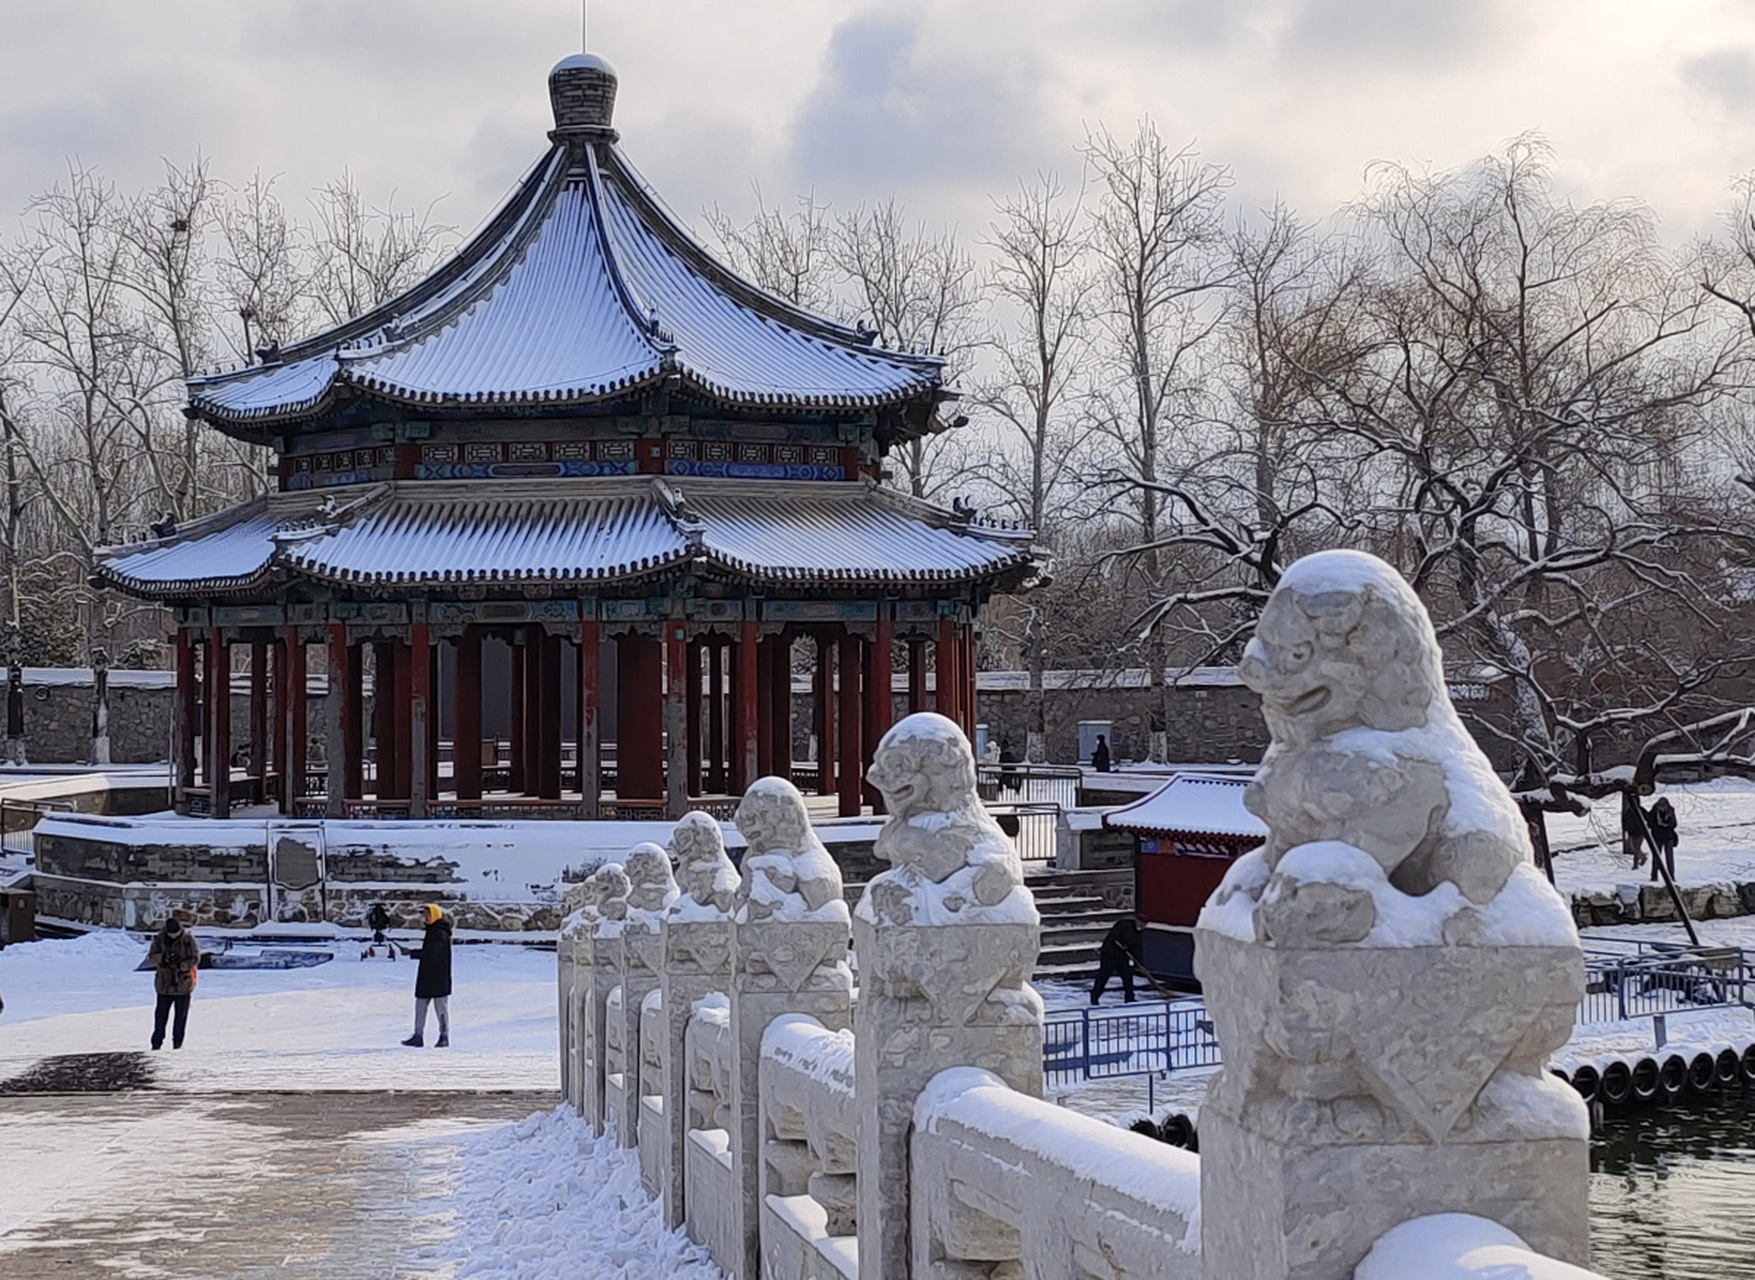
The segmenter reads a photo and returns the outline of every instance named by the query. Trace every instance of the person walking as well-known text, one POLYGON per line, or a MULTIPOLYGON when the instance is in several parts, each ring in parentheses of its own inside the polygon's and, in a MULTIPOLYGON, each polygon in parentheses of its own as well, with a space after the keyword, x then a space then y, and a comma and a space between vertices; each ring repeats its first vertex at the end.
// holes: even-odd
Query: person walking
POLYGON ((1658 860, 1662 858, 1671 880, 1675 877, 1675 852, 1678 841, 1678 827, 1677 816, 1671 802, 1665 797, 1660 797, 1646 813, 1646 824, 1653 847, 1652 854, 1651 880, 1656 883, 1660 878, 1658 860))
POLYGON ((180 1049, 184 1042, 191 998, 195 985, 201 954, 193 935, 174 915, 165 922, 150 944, 147 960, 154 973, 156 1000, 151 1050, 161 1050, 165 1038, 167 1019, 171 1019, 172 1049, 180 1049))
POLYGON ((1091 1005, 1097 1005, 1111 977, 1120 977, 1126 1004, 1135 1002, 1133 958, 1137 953, 1140 939, 1137 923, 1132 915, 1115 922, 1105 936, 1100 947, 1099 968, 1091 994, 1091 1005))
POLYGON ((449 1047, 448 999, 452 989, 451 949, 453 925, 437 904, 429 903, 424 907, 425 931, 419 954, 415 988, 416 1005, 414 1034, 400 1043, 409 1047, 421 1047, 424 1043, 424 1031, 429 1005, 436 1007, 438 1023, 438 1036, 434 1047, 449 1047))
POLYGON ((1105 735, 1098 735, 1091 757, 1091 764, 1094 771, 1099 772, 1109 772, 1111 768, 1111 754, 1105 735))

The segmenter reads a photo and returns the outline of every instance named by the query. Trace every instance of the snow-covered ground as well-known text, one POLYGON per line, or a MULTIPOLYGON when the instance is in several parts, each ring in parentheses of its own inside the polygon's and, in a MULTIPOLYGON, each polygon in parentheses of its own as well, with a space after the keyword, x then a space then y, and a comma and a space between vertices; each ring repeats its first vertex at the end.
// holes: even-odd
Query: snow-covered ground
MULTIPOLYGON (((155 1054, 158 1087, 196 1092, 300 1089, 553 1090, 559 1084, 554 954, 513 945, 455 946, 451 1048, 415 1050, 397 1044, 412 1030, 414 961, 361 960, 359 944, 338 941, 330 963, 290 970, 202 970, 183 1049, 155 1054)), ((52 1055, 145 1049, 149 1038, 154 1000, 152 974, 135 971, 146 945, 118 931, 96 931, 77 939, 43 941, 0 949, 0 1080, 52 1055)), ((428 1045, 437 1033, 430 1017, 428 1045)))
POLYGON ((722 1280, 703 1248, 663 1226, 659 1211, 641 1186, 637 1152, 595 1135, 566 1107, 447 1142, 458 1145, 457 1184, 447 1206, 454 1235, 414 1254, 414 1259, 461 1266, 440 1274, 494 1280, 722 1280))
MULTIPOLYGON (((1755 880, 1755 780, 1727 779, 1661 788, 1677 811, 1679 840, 1676 856, 1676 877, 1679 885, 1755 880)), ((1582 891, 1612 891, 1619 885, 1649 884, 1649 863, 1636 871, 1621 851, 1620 799, 1613 797, 1597 801, 1587 815, 1550 814, 1547 819, 1550 844, 1553 850, 1557 885, 1567 896, 1582 891)))

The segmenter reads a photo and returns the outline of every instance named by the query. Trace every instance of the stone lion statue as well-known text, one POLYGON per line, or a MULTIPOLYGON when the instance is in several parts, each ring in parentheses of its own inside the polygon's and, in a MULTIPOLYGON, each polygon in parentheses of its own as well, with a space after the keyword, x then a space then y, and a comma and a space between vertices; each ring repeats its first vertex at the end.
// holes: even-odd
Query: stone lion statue
POLYGON ((563 902, 565 916, 570 917, 582 912, 595 916, 603 903, 610 894, 608 880, 604 873, 612 866, 619 868, 619 864, 605 863, 594 869, 585 879, 570 886, 566 892, 563 902))
POLYGON ((803 797, 789 781, 767 776, 749 785, 733 820, 747 843, 742 879, 736 890, 736 917, 739 923, 760 921, 775 915, 803 918, 832 916, 838 907, 841 919, 847 917, 839 868, 812 829, 803 797))
POLYGON ((669 847, 675 862, 683 896, 679 905, 691 905, 724 913, 732 910, 741 878, 726 852, 719 822, 706 813, 696 811, 683 815, 674 828, 669 847))
POLYGON ((652 842, 642 842, 631 849, 623 865, 630 887, 626 897, 629 911, 660 912, 674 902, 679 892, 671 867, 669 857, 663 848, 652 842))
POLYGON ((600 868, 593 876, 593 880, 601 880, 600 894, 597 913, 601 920, 620 921, 626 917, 631 886, 630 880, 621 864, 609 863, 600 868))
POLYGON ((1022 867, 1013 844, 979 800, 973 752, 965 735, 953 721, 937 713, 921 712, 904 718, 883 735, 866 778, 883 794, 890 816, 875 842, 875 852, 892 863, 894 869, 875 879, 867 890, 874 918, 895 923, 945 923, 972 919, 1007 902, 1023 885, 1022 867))
MULTIPOLYGON (((1353 551, 1329 551, 1307 557, 1290 567, 1269 599, 1237 671, 1245 684, 1259 694, 1273 741, 1244 801, 1271 832, 1260 856, 1269 875, 1298 847, 1340 841, 1365 852, 1402 894, 1421 896, 1448 882, 1476 907, 1493 900, 1518 866, 1531 860, 1527 829, 1508 793, 1456 715, 1444 680, 1441 653, 1426 610, 1397 571, 1376 557, 1353 551)), ((1317 930, 1300 940, 1347 941, 1365 936, 1374 918, 1352 890, 1302 879, 1264 884, 1258 871, 1251 895, 1261 897, 1275 937, 1317 930)), ((1250 869, 1240 867, 1238 881, 1248 881, 1250 869)))

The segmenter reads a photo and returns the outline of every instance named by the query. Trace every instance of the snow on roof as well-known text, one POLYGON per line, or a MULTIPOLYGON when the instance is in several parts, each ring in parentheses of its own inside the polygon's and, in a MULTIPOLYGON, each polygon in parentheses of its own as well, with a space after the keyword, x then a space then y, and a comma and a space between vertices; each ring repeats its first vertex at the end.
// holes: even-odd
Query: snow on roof
POLYGON ((124 589, 147 596, 176 596, 198 591, 248 589, 277 567, 326 582, 401 584, 466 582, 595 581, 635 578, 693 560, 705 572, 758 581, 830 583, 956 582, 989 579, 1032 563, 1028 538, 958 523, 951 514, 865 485, 693 480, 649 479, 528 481, 516 493, 488 495, 464 483, 429 481, 324 491, 332 498, 358 492, 360 500, 313 527, 309 493, 278 495, 236 509, 236 524, 217 523, 157 543, 117 549, 101 561, 100 571, 124 589))
POLYGON ((940 359, 873 348, 867 335, 798 310, 739 279, 712 258, 667 214, 607 136, 558 141, 483 232, 420 284, 372 313, 269 356, 270 364, 190 379, 190 408, 222 426, 317 416, 347 389, 413 405, 504 404, 566 406, 608 399, 675 376, 692 393, 730 405, 853 410, 900 403, 936 393, 943 381, 940 359))
POLYGON ((1104 818, 1104 826, 1140 832, 1169 832, 1244 837, 1265 839, 1269 831, 1263 822, 1243 806, 1243 796, 1248 777, 1178 774, 1144 799, 1110 812, 1104 818))

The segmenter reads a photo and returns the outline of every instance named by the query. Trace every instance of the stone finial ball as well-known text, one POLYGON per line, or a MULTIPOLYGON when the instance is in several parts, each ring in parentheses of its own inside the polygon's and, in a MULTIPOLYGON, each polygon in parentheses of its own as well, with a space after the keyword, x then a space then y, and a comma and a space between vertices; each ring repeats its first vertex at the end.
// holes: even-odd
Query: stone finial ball
POLYGON ((698 860, 715 860, 724 854, 723 834, 719 822, 710 815, 697 810, 685 814, 674 827, 669 846, 679 866, 698 860))

